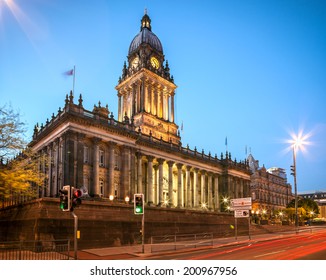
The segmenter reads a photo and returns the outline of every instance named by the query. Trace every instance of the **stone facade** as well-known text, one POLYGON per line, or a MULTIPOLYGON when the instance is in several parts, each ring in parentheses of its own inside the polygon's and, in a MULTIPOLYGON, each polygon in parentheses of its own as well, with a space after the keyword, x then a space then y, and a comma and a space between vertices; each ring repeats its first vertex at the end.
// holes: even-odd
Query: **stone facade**
MULTIPOLYGON (((78 239, 78 249, 95 248, 101 248, 110 246, 133 245, 141 243, 141 230, 142 218, 138 215, 134 215, 132 205, 121 203, 114 201, 110 202, 94 201, 84 201, 81 207, 75 209, 74 213, 78 216, 78 229, 80 232, 80 239, 78 239)), ((70 212, 61 212, 58 207, 58 200, 55 198, 42 198, 27 202, 19 207, 8 207, 0 211, 0 241, 28 241, 35 240, 40 241, 40 244, 50 241, 68 239, 73 243, 74 229, 74 220, 70 212)), ((202 233, 212 233, 214 237, 221 237, 234 236, 234 230, 230 228, 230 224, 234 224, 234 219, 233 215, 226 213, 220 213, 172 208, 147 207, 145 214, 146 215, 145 224, 145 243, 150 243, 152 236, 180 235, 202 233)), ((248 221, 244 218, 238 218, 238 235, 248 235, 248 221)))
POLYGON ((118 116, 117 120, 107 106, 103 107, 100 103, 91 110, 84 109, 82 95, 77 101, 72 91, 66 98, 64 107, 41 127, 35 126, 33 141, 29 144, 34 150, 47 156, 49 165, 42 167, 49 179, 40 188, 40 197, 56 197, 64 184, 82 188, 90 197, 113 198, 119 201, 127 200, 131 202, 135 193, 143 193, 148 206, 194 209, 220 210, 221 197, 237 198, 250 196, 250 170, 247 160, 237 162, 232 160, 230 152, 219 157, 182 146, 179 128, 175 122, 174 111, 174 99, 176 86, 168 64, 164 57, 162 45, 157 37, 151 30, 151 19, 145 14, 141 22, 141 31, 134 38, 129 48, 128 63, 124 63, 122 74, 116 87, 118 94, 118 116))
POLYGON ((257 160, 250 154, 248 157, 248 161, 252 172, 250 190, 253 204, 252 209, 252 213, 258 215, 265 216, 265 218, 273 216, 277 211, 281 210, 286 208, 287 204, 291 202, 294 197, 292 193, 292 187, 287 181, 286 175, 283 169, 279 168, 274 168, 266 169, 264 166, 260 168, 257 160))

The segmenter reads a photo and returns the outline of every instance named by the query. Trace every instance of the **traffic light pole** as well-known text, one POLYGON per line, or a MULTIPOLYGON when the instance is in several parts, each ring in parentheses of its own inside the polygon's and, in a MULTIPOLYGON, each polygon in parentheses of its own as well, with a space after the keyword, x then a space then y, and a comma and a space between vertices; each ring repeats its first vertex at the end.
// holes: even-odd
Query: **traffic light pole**
POLYGON ((75 215, 74 211, 71 211, 71 213, 74 219, 74 259, 77 260, 77 236, 78 222, 78 218, 76 214, 75 215))
POLYGON ((145 237, 145 230, 144 232, 145 228, 144 230, 145 220, 145 210, 142 216, 142 253, 146 252, 145 251, 144 245, 145 237))

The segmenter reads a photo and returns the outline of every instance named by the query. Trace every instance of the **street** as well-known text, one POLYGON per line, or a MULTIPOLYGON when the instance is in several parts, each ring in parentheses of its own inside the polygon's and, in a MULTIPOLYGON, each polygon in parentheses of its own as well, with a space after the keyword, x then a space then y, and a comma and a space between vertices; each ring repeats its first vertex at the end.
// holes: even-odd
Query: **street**
POLYGON ((142 259, 169 260, 173 259, 180 260, 294 260, 298 259, 311 260, 326 260, 326 229, 318 231, 302 233, 277 239, 256 242, 254 241, 250 241, 228 246, 208 248, 200 250, 190 250, 187 252, 176 252, 172 254, 163 254, 152 256, 148 256, 142 259))

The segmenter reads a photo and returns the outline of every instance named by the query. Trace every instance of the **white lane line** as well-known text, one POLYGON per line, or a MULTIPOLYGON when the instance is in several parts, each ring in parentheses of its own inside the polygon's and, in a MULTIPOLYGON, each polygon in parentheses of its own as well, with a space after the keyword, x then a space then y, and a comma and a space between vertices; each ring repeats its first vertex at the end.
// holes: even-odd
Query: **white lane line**
POLYGON ((287 250, 279 250, 281 251, 277 251, 264 254, 260 255, 254 256, 254 258, 257 258, 269 255, 275 254, 286 251, 287 250))

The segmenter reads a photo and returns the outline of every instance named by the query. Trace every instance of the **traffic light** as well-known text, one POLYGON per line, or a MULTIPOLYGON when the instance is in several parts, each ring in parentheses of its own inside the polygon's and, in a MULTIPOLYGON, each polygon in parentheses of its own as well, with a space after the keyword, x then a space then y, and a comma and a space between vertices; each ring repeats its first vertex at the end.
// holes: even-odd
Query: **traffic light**
POLYGON ((143 194, 134 194, 134 214, 136 214, 140 215, 144 214, 144 198, 143 194))
POLYGON ((60 209, 63 211, 70 211, 71 205, 71 190, 70 186, 64 186, 63 189, 59 190, 60 194, 60 209))
POLYGON ((79 206, 81 203, 81 198, 82 194, 83 194, 81 190, 76 188, 72 187, 71 205, 71 210, 72 212, 74 208, 79 206))
POLYGON ((295 176, 296 174, 296 169, 294 165, 289 166, 291 167, 291 175, 295 176))

